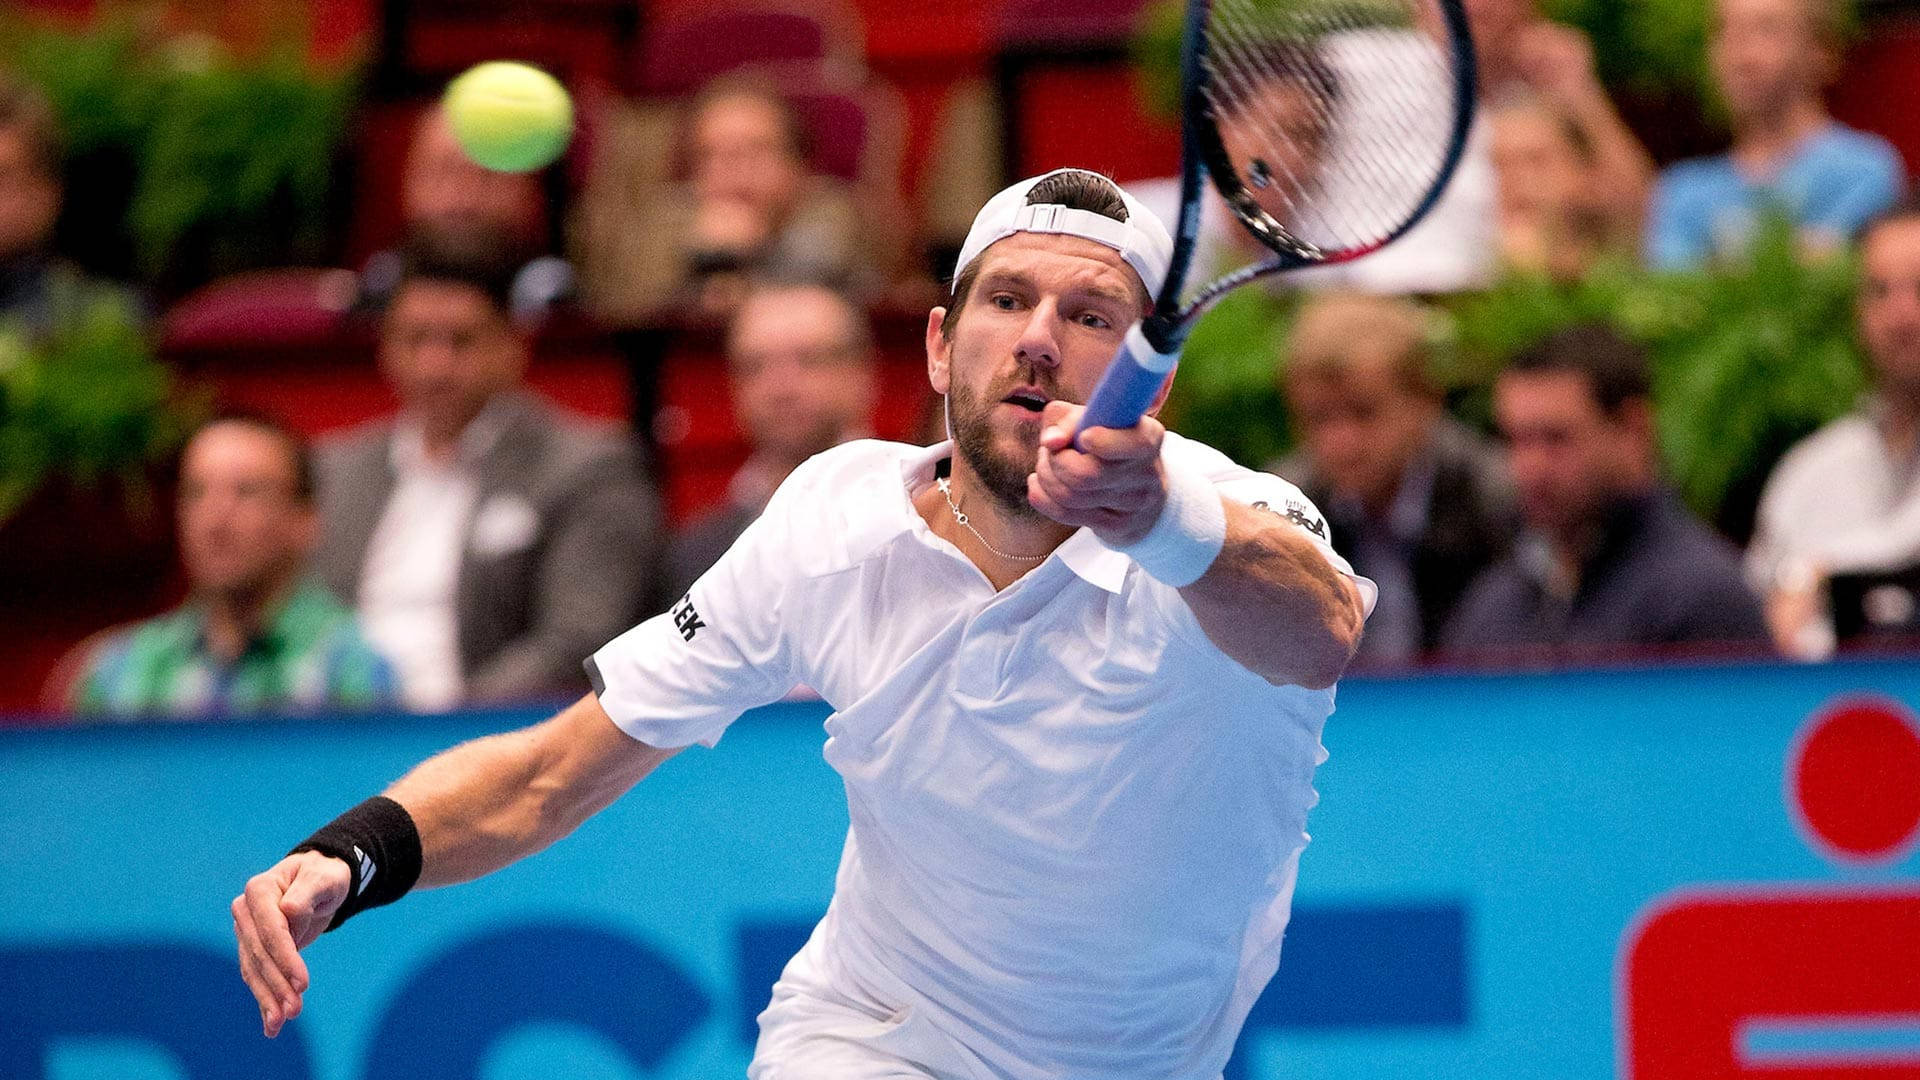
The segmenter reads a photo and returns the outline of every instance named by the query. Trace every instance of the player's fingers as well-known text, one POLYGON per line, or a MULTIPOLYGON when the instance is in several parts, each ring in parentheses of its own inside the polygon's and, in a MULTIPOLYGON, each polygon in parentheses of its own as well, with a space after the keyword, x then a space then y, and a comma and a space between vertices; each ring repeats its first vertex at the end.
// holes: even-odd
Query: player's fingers
POLYGON ((243 892, 247 920, 251 923, 253 940, 262 974, 281 1001, 291 1005, 299 992, 291 981, 296 970, 304 976, 305 966, 295 950, 286 920, 278 907, 283 888, 272 873, 255 876, 243 892))
POLYGON ((1108 461, 1130 461, 1159 457, 1166 429, 1154 417, 1143 417, 1135 427, 1122 429, 1098 427, 1088 429, 1080 433, 1076 443, 1080 451, 1108 461))
POLYGON ((235 901, 233 908, 236 938, 241 959, 243 977, 262 1008, 263 1031, 270 1038, 275 1036, 286 1018, 289 1005, 296 997, 260 947, 258 929, 253 917, 252 907, 243 896, 235 901))
POLYGON ((1028 501, 1036 511, 1049 518, 1063 524, 1077 527, 1083 524, 1078 514, 1059 505, 1046 491, 1041 485, 1037 475, 1030 474, 1028 478, 1028 501))
POLYGON ((1056 506, 1066 509, 1092 509, 1104 505, 1104 486, 1081 474, 1069 472, 1061 463, 1049 455, 1042 454, 1032 475, 1038 482, 1042 490, 1056 506))
POLYGON ((1101 506, 1132 510, 1156 497, 1162 486, 1156 460, 1108 461, 1071 450, 1055 453, 1043 451, 1037 455, 1035 473, 1056 480, 1072 493, 1066 497, 1072 505, 1101 506))
POLYGON ((263 1034, 272 1037, 271 1024, 276 1018, 271 998, 257 974, 251 951, 244 939, 237 915, 234 921, 234 930, 238 963, 243 981, 256 999, 257 1006, 260 1012, 263 1034))

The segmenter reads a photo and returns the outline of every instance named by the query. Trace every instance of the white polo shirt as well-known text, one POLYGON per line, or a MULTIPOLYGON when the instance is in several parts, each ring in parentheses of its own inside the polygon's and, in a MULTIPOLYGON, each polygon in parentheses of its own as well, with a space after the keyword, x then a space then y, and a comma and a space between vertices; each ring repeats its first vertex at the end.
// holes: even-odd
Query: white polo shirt
MULTIPOLYGON (((1082 529, 1023 578, 998 593, 965 555, 928 528, 911 502, 950 451, 865 440, 831 449, 794 471, 760 517, 676 607, 613 640, 590 660, 602 707, 627 734, 659 748, 715 743, 736 716, 805 683, 832 705, 823 755, 844 779, 851 821, 829 913, 787 975, 928 1019, 952 1054, 933 1066, 944 1077, 1216 1078, 1255 998, 1276 970, 1321 743, 1334 692, 1272 686, 1213 647, 1180 596, 1082 529)), ((1202 468, 1226 497, 1269 506, 1325 533, 1324 520, 1287 481, 1239 467, 1211 448, 1168 434, 1164 454, 1202 468)), ((1317 535, 1324 556, 1344 574, 1352 569, 1317 535)))

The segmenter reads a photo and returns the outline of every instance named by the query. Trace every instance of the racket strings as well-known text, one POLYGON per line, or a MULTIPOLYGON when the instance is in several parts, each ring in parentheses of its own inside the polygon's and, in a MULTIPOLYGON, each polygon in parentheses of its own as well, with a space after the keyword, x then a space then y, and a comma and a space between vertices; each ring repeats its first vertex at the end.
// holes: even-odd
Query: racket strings
POLYGON ((1225 160, 1208 160, 1209 171, 1231 173, 1217 184, 1236 214, 1271 246, 1294 248, 1296 254, 1331 258, 1373 249, 1395 234, 1428 198, 1449 154, 1458 102, 1452 50, 1435 0, 1216 0, 1208 17, 1205 95, 1225 160))

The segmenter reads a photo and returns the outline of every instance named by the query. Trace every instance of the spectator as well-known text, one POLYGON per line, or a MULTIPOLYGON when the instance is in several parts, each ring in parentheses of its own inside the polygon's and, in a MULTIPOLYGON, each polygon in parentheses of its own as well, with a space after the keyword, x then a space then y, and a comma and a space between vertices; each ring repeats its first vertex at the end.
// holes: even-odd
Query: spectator
POLYGON ((1559 102, 1530 93, 1506 97, 1491 108, 1492 158, 1498 182, 1499 243, 1502 261, 1511 268, 1564 280, 1578 279, 1598 260, 1610 254, 1631 254, 1637 242, 1643 208, 1642 202, 1610 193, 1587 131, 1559 102))
MULTIPOLYGON (((538 173, 510 173, 491 170, 475 163, 458 144, 439 102, 421 111, 409 145, 400 191, 403 226, 409 235, 422 232, 454 235, 477 230, 505 235, 515 247, 517 267, 510 290, 511 310, 518 321, 538 317, 555 304, 572 296, 575 272, 566 260, 544 251, 548 234, 545 200, 538 173)), ((396 247, 377 252, 364 264, 360 278, 363 297, 370 306, 384 305, 401 276, 405 262, 403 249, 396 247)))
POLYGON ((668 560, 666 602, 679 598, 760 514, 775 490, 794 468, 825 449, 866 435, 875 393, 872 332, 866 313, 844 294, 818 284, 762 283, 747 293, 731 325, 726 343, 734 417, 752 447, 752 455, 728 485, 725 503, 689 524, 676 537, 668 560))
POLYGON ((1829 575, 1889 572, 1920 564, 1920 473, 1913 467, 1920 453, 1920 199, 1909 196, 1869 225, 1862 239, 1862 278, 1858 309, 1860 336, 1871 362, 1876 390, 1856 411, 1829 424, 1790 450, 1770 477, 1762 497, 1748 563, 1750 572, 1768 597, 1768 614, 1778 646, 1787 654, 1813 660, 1829 656, 1837 645, 1824 587, 1829 575))
POLYGON ((91 277, 51 250, 62 198, 60 142, 55 112, 38 90, 0 78, 0 321, 15 323, 33 338, 44 338, 103 304, 114 305, 131 317, 144 320, 145 308, 127 289, 91 277))
POLYGON ((1695 519, 1659 481, 1646 356, 1640 348, 1598 324, 1564 329, 1516 358, 1495 384, 1495 416, 1503 434, 1527 530, 1508 557, 1491 567, 1470 587, 1443 636, 1449 654, 1480 659, 1599 655, 1634 647, 1758 645, 1768 639, 1760 604, 1741 578, 1737 551, 1695 519))
POLYGON ((628 439, 571 418, 521 385, 530 347, 508 317, 508 291, 514 268, 503 241, 487 250, 444 248, 423 237, 413 249, 381 323, 379 364, 402 404, 398 417, 322 449, 320 493, 324 527, 318 566, 337 592, 354 598, 368 634, 397 664, 407 704, 423 709, 585 690, 580 660, 631 622, 652 576, 661 539, 656 502, 628 439))
POLYGON ((283 710, 363 708, 391 701, 397 688, 391 667, 364 641, 351 614, 306 569, 317 535, 313 465, 307 445, 291 429, 262 415, 228 412, 201 426, 188 442, 182 457, 178 514, 179 545, 191 593, 184 606, 111 635, 91 653, 75 686, 74 709, 84 714, 130 717, 145 715, 228 715, 283 710))
MULTIPOLYGON (((1654 173, 1651 159, 1613 107, 1596 74, 1591 46, 1578 30, 1539 17, 1533 0, 1476 0, 1467 6, 1480 77, 1478 96, 1483 106, 1523 94, 1547 102, 1578 130, 1592 153, 1588 179, 1597 202, 1631 210, 1636 222, 1654 173)), ((1379 294, 1456 292, 1484 286, 1496 273, 1500 248, 1498 190, 1491 131, 1484 117, 1475 121, 1456 172, 1429 214, 1394 244, 1350 263, 1291 273, 1280 282, 1291 287, 1350 289, 1379 294)), ((1399 86, 1402 93, 1445 93, 1443 86, 1414 88, 1404 74, 1425 66, 1383 51, 1374 39, 1363 48, 1347 48, 1337 35, 1323 43, 1323 58, 1335 87, 1399 86), (1382 78, 1380 68, 1395 67, 1393 78, 1382 78)), ((1208 271, 1248 261, 1241 231, 1220 200, 1211 196, 1203 208, 1203 230, 1195 264, 1208 271)), ((1178 180, 1153 180, 1129 188, 1170 221, 1178 203, 1178 180)), ((1378 93, 1349 95, 1339 108, 1392 110, 1403 106, 1378 93)), ((1371 146, 1349 151, 1336 129, 1327 152, 1335 159, 1346 153, 1378 154, 1371 146)), ((1379 125, 1357 120, 1343 127, 1347 133, 1371 131, 1379 125)), ((1407 51, 1418 45, 1408 34, 1407 51)))
POLYGON ((807 130, 791 105, 771 84, 749 76, 728 76, 714 82, 688 106, 682 136, 689 178, 584 226, 587 301, 602 318, 619 326, 643 322, 661 313, 725 317, 738 304, 750 273, 823 280, 867 294, 883 285, 895 262, 888 237, 877 235, 875 215, 863 214, 844 183, 812 171, 807 130))
POLYGON ((1405 300, 1328 293, 1308 302, 1295 326, 1283 386, 1304 453, 1275 470, 1293 481, 1327 516, 1335 549, 1380 587, 1381 601, 1370 620, 1357 659, 1370 667, 1406 664, 1438 645, 1440 632, 1467 587, 1478 573, 1506 552, 1517 523, 1511 485, 1492 446, 1446 414, 1429 372, 1429 315, 1405 300))
POLYGON ((1644 254, 1653 266, 1686 269, 1742 247, 1759 212, 1770 207, 1788 215, 1812 246, 1823 247, 1850 240, 1863 224, 1898 198, 1904 188, 1903 165, 1896 151, 1881 138, 1843 126, 1829 117, 1821 94, 1838 69, 1843 15, 1838 0, 1716 0, 1710 55, 1719 91, 1733 123, 1733 144, 1729 153, 1674 164, 1660 178, 1647 225, 1644 254))

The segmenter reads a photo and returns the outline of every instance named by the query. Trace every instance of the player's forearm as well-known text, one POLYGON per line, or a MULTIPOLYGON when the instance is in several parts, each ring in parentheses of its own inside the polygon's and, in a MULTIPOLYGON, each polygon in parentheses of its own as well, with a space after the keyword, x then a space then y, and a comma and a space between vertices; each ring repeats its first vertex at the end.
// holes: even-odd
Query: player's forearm
POLYGON ((420 834, 423 865, 418 887, 446 885, 481 877, 550 846, 615 799, 672 754, 635 742, 616 730, 590 695, 553 719, 532 728, 476 739, 427 760, 385 792, 409 812, 420 834))
POLYGON ((1270 681, 1318 689, 1333 685, 1351 660, 1361 633, 1362 615, 1358 593, 1351 581, 1333 567, 1297 525, 1227 499, 1227 536, 1218 558, 1200 579, 1180 590, 1208 638, 1228 656, 1270 681))

